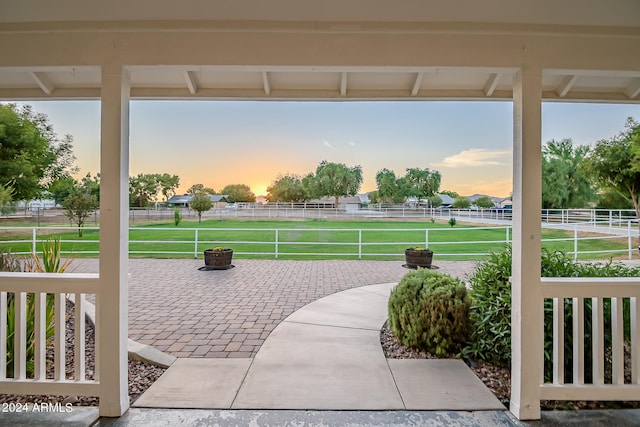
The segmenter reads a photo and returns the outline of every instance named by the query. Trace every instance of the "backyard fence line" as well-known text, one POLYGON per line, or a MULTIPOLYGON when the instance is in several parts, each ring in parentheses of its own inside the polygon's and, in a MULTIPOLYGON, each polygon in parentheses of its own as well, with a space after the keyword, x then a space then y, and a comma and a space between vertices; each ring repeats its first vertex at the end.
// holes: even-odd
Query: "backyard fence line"
MULTIPOLYGON (((241 218, 294 219, 367 218, 446 219, 453 218, 477 222, 508 222, 512 220, 512 208, 461 209, 438 207, 412 207, 400 205, 391 206, 370 204, 366 206, 349 205, 343 208, 318 207, 311 205, 305 207, 304 203, 258 204, 254 203, 230 208, 215 208, 203 213, 204 218, 241 218)), ((614 228, 620 224, 620 220, 628 220, 636 217, 634 209, 542 209, 540 222, 566 224, 578 222, 583 223, 607 223, 609 227, 614 228)), ((131 224, 144 220, 165 220, 172 219, 174 215, 174 208, 158 206, 138 208, 133 207, 129 209, 129 220, 131 224)), ((39 224, 46 217, 64 217, 63 209, 38 209, 32 210, 26 209, 6 216, 19 218, 30 217, 39 224)), ((190 218, 196 218, 198 213, 188 208, 179 208, 182 216, 190 218)), ((96 225, 99 223, 100 214, 98 210, 89 220, 96 225)))
MULTIPOLYGON (((234 252, 238 255, 264 256, 276 258, 293 256, 311 256, 351 257, 359 259, 374 257, 397 257, 403 255, 398 248, 421 246, 434 248, 439 257, 483 257, 495 250, 510 244, 513 234, 510 225, 480 227, 430 228, 306 228, 198 228, 130 227, 129 254, 134 255, 190 255, 196 258, 201 257, 205 246, 237 246, 234 252), (503 236, 498 239, 495 235, 484 240, 456 240, 455 234, 442 239, 441 233, 459 233, 472 230, 503 230, 503 236), (142 239, 135 237, 138 231, 150 231, 180 233, 179 237, 164 239, 142 239), (299 238, 302 234, 310 232, 325 233, 323 241, 306 241, 299 238), (224 234, 230 232, 247 232, 248 240, 225 239, 224 234), (459 252, 453 248, 460 245, 481 248, 477 251, 459 252), (339 241, 337 234, 350 236, 348 241, 339 241), (381 240, 372 238, 373 233, 387 237, 381 240), (402 238, 402 233, 412 233, 412 238, 402 238), (152 245, 165 245, 163 249, 154 249, 152 245), (175 250, 167 249, 166 245, 174 246, 175 250), (391 250, 378 251, 385 246, 391 250), (434 233, 439 236, 434 240, 434 233)), ((574 236, 552 239, 543 239, 543 243, 556 242, 574 242, 565 252, 577 259, 580 255, 615 254, 627 254, 629 260, 633 259, 634 250, 633 239, 637 231, 636 220, 617 220, 625 223, 625 227, 618 227, 613 233, 604 223, 597 236, 580 236, 580 232, 593 230, 598 224, 574 224, 569 227, 574 236), (580 247, 580 242, 591 240, 605 240, 609 239, 626 240, 626 247, 618 249, 588 250, 580 247), (625 234, 621 233, 620 229, 625 229, 625 234)), ((40 235, 50 235, 54 231, 77 231, 77 227, 57 227, 0 227, 0 230, 30 230, 30 239, 13 239, 0 242, 3 246, 12 245, 29 246, 30 252, 24 250, 13 253, 20 254, 37 253, 38 244, 44 239, 40 235)), ((64 255, 98 255, 99 239, 61 239, 65 246, 64 255), (74 250, 68 250, 69 245, 78 245, 74 250)), ((567 229, 567 225, 555 224, 547 227, 567 229)), ((99 230, 99 227, 84 227, 86 231, 99 230)))

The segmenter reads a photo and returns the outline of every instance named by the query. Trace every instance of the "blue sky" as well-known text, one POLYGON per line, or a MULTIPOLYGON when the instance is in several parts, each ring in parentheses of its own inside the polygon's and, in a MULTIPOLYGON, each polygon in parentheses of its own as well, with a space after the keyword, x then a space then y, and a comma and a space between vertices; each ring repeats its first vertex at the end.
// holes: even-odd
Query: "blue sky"
MULTIPOLYGON (((362 166, 364 175, 361 192, 375 190, 375 172, 386 167, 403 176, 406 168, 415 167, 437 169, 442 175, 442 189, 452 190, 464 195, 482 193, 494 196, 509 196, 512 185, 512 102, 420 102, 289 102, 243 101, 131 101, 130 174, 167 172, 181 177, 181 191, 198 182, 218 190, 227 184, 248 183, 257 195, 262 194, 278 174, 292 173, 303 175, 314 170, 321 160, 362 166)), ((640 121, 640 105, 624 104, 614 105, 604 104, 544 103, 542 140, 570 138, 577 144, 589 144, 615 135, 623 129, 626 118, 631 116, 640 121)), ((99 171, 100 106, 98 101, 30 101, 36 111, 47 114, 58 135, 71 134, 74 138, 74 151, 82 174, 99 171)))

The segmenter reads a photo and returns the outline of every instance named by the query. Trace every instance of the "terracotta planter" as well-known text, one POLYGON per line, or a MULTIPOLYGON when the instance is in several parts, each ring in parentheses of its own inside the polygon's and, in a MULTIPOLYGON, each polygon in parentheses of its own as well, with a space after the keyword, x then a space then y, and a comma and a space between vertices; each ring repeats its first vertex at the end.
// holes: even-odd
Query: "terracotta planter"
POLYGON ((213 268, 226 268, 232 265, 231 264, 233 254, 233 250, 229 248, 225 248, 221 249, 208 249, 204 251, 204 256, 205 266, 213 268))
POLYGON ((405 250, 406 264, 407 268, 417 269, 418 268, 431 268, 433 256, 433 251, 426 249, 418 250, 414 248, 409 248, 405 250))

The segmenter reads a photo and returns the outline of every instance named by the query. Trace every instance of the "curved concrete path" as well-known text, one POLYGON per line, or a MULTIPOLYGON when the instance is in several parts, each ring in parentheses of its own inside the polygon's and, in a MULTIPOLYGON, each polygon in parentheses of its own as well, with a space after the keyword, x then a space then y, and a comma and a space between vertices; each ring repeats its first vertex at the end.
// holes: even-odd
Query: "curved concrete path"
POLYGON ((178 359, 164 374, 133 406, 141 407, 239 409, 398 410, 504 410, 505 408, 471 371, 460 360, 386 360, 379 341, 380 329, 387 317, 387 303, 390 291, 395 284, 382 284, 351 289, 327 296, 305 306, 289 316, 275 328, 253 359, 178 359))

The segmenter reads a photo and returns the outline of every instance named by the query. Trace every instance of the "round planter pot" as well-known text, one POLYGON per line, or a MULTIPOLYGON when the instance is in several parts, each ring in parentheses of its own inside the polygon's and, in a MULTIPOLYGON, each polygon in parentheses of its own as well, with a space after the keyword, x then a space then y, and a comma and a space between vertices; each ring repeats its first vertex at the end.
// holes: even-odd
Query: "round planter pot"
POLYGON ((204 256, 205 266, 210 267, 214 267, 222 268, 230 266, 231 264, 233 254, 233 250, 229 248, 225 248, 222 250, 218 250, 208 249, 204 251, 204 256))
POLYGON ((405 252, 406 264, 407 268, 417 269, 418 268, 431 268, 432 261, 433 257, 433 251, 428 249, 424 250, 406 249, 405 252))

